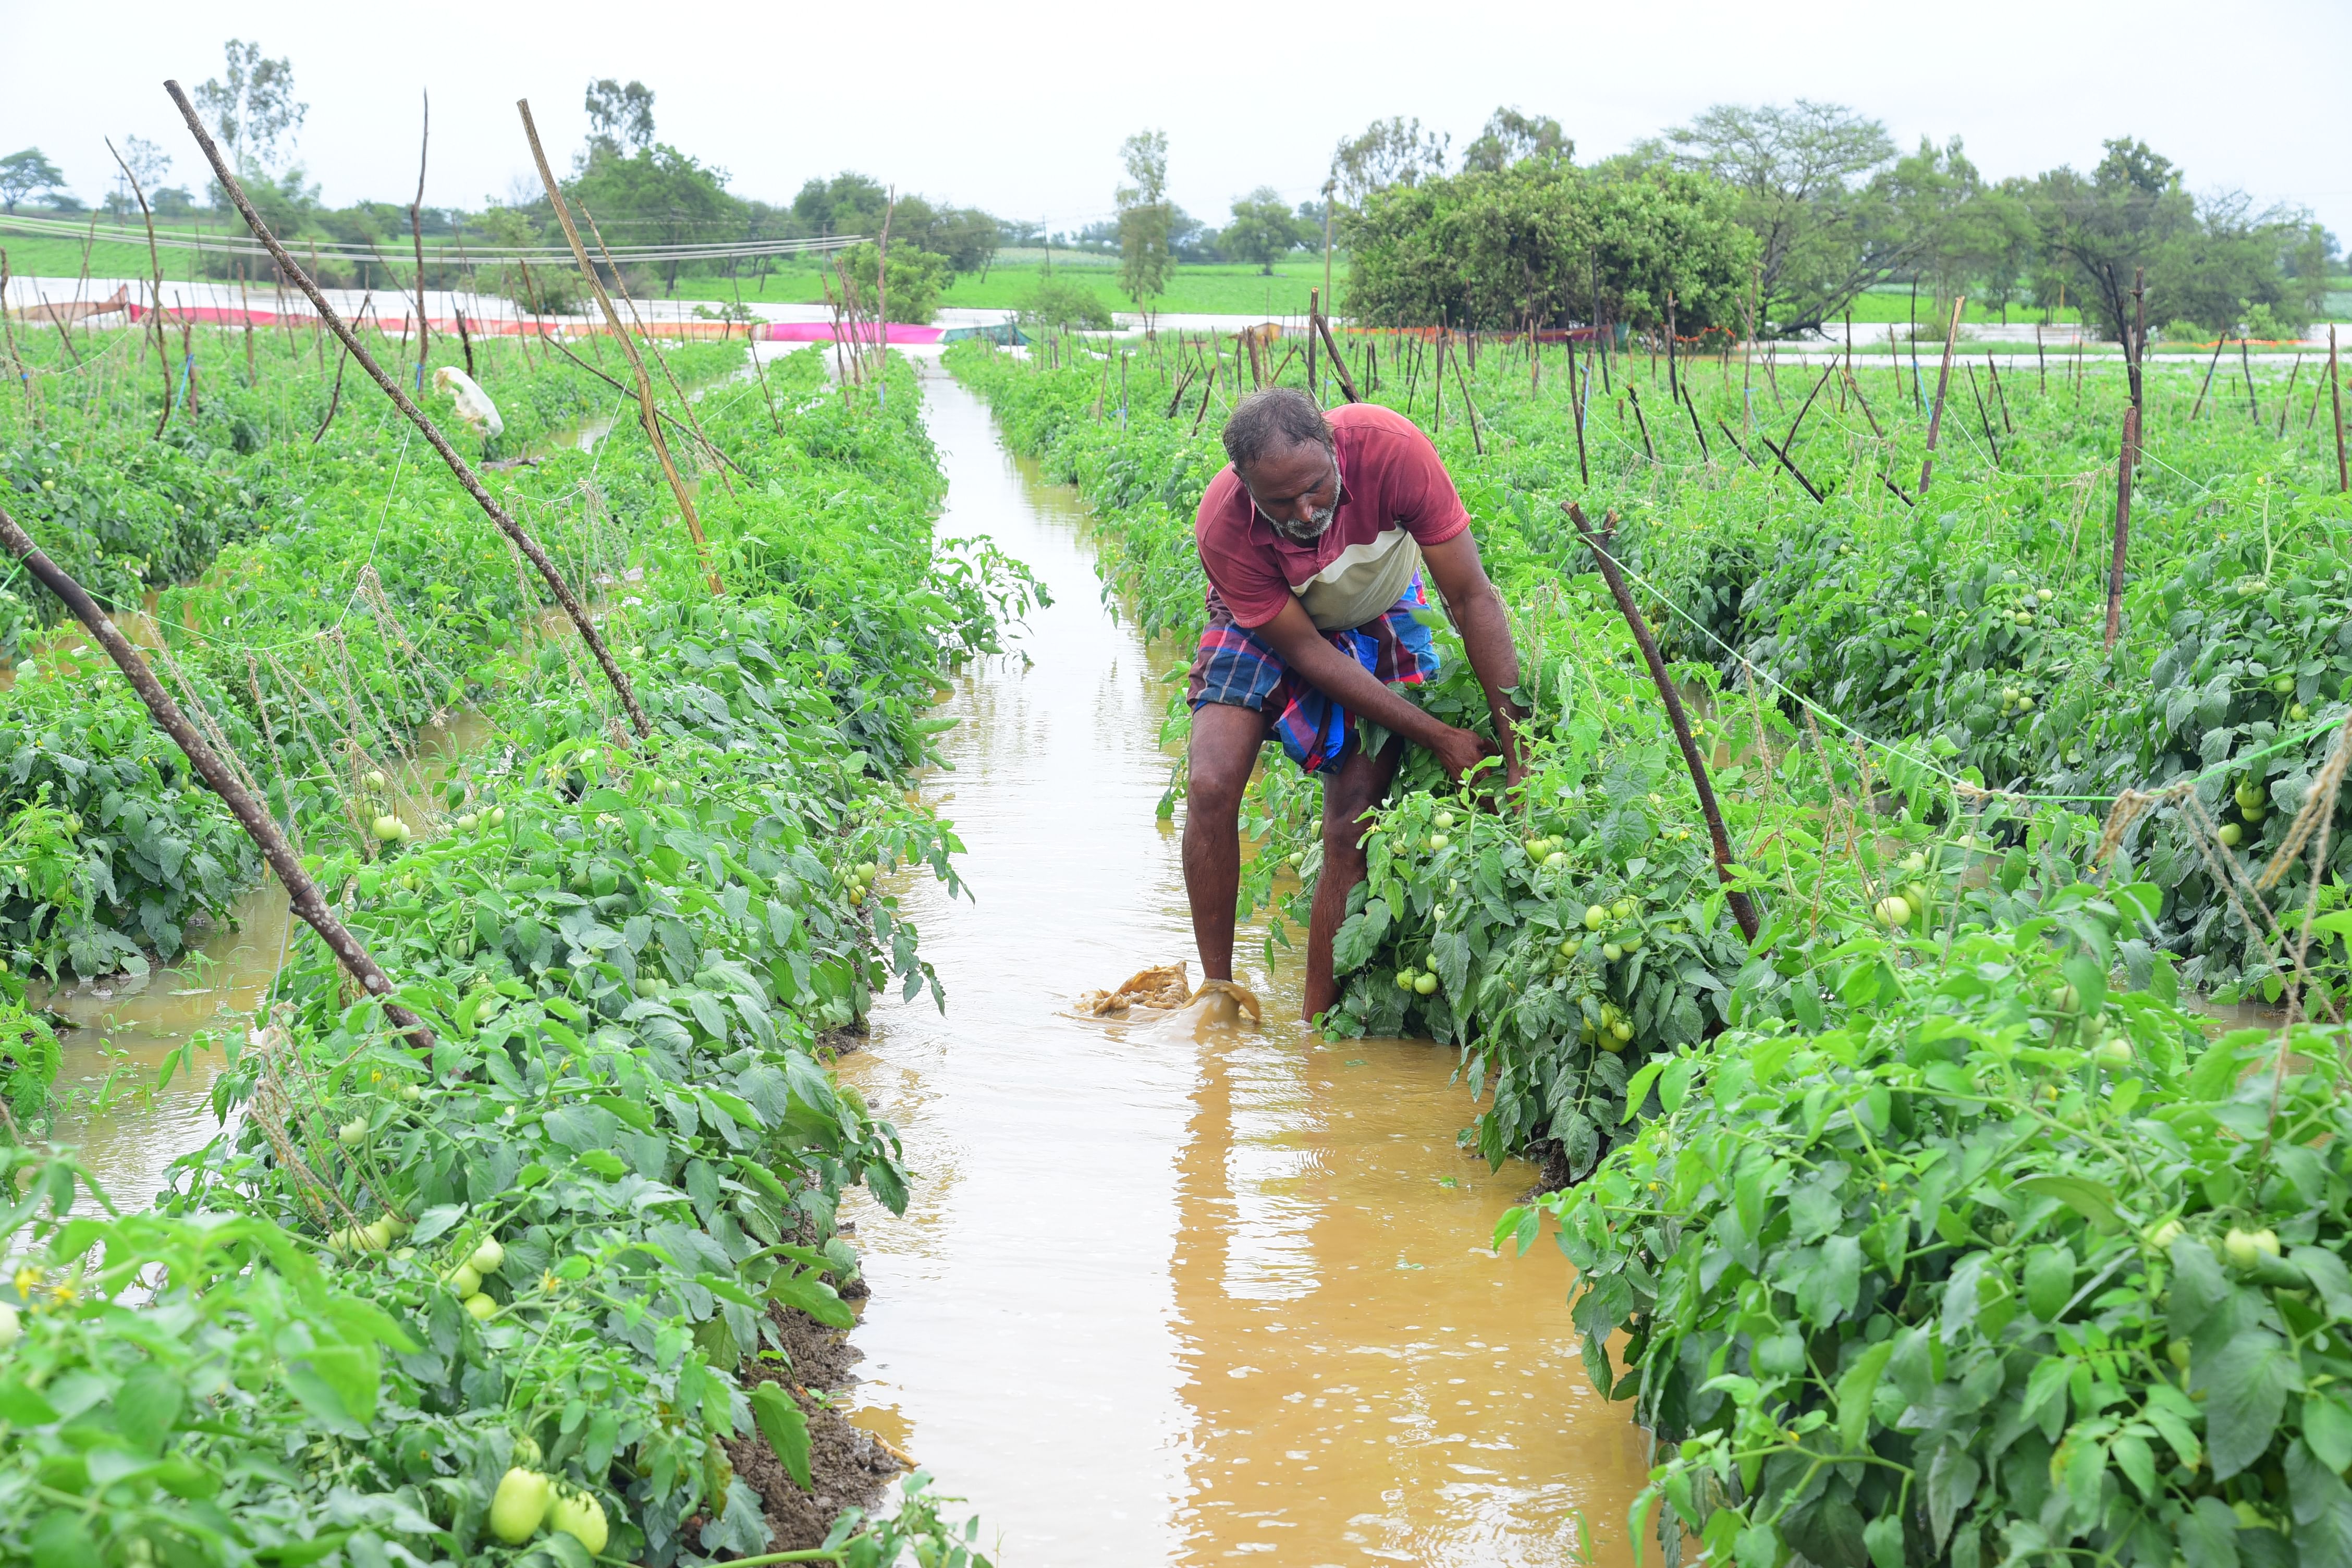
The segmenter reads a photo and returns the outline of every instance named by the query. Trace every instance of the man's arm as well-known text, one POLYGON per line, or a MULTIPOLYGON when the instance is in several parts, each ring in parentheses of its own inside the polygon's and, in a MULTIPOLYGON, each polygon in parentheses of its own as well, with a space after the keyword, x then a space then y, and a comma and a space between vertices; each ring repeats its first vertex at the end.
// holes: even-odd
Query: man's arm
POLYGON ((1463 641, 1471 664, 1486 695, 1496 733, 1502 743, 1506 787, 1518 784, 1524 773, 1516 724, 1523 716, 1506 695, 1519 684, 1520 671, 1506 611, 1483 568, 1472 532, 1465 529, 1442 543, 1423 548, 1424 561, 1463 641))
MULTIPOLYGON (((1359 662, 1327 640, 1295 597, 1286 604, 1272 621, 1250 629, 1271 647, 1291 669, 1354 714, 1377 722, 1434 752, 1450 777, 1455 778, 1494 752, 1488 743, 1471 731, 1449 726, 1391 691, 1359 662)), ((1507 654, 1509 646, 1507 627, 1503 644, 1507 654)))

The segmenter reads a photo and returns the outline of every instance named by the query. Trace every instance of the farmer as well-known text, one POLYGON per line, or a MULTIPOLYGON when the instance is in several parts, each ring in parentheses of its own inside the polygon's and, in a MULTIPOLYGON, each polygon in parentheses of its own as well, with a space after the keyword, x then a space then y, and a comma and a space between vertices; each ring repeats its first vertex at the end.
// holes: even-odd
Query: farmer
POLYGON ((1222 434, 1231 463, 1210 482, 1196 513, 1195 540, 1208 579, 1208 622, 1191 668, 1187 700, 1193 712, 1182 861, 1205 991, 1230 989, 1239 871, 1238 806, 1262 743, 1277 740, 1295 764, 1323 778, 1322 863, 1313 899, 1303 1016, 1309 1020, 1339 1001, 1331 952, 1350 890, 1366 874, 1362 819, 1387 794, 1408 741, 1431 750, 1454 780, 1496 753, 1494 744, 1428 715, 1409 695, 1438 671, 1431 632, 1414 614, 1425 606, 1424 567, 1459 632, 1503 742, 1502 781, 1515 785, 1522 771, 1507 695, 1520 677, 1504 607, 1482 568, 1466 511, 1432 442, 1406 417, 1373 404, 1347 404, 1326 416, 1303 392, 1279 387, 1257 392, 1236 405, 1222 434))

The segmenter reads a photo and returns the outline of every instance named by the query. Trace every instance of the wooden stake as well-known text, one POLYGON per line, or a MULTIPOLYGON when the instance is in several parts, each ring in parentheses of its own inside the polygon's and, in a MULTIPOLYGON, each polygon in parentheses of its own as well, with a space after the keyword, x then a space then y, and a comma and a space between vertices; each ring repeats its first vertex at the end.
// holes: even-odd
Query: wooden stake
POLYGON ((1998 446, 1990 424, 1989 416, 1982 393, 1973 374, 1973 363, 1967 366, 1971 385, 1972 396, 1979 410, 1980 420, 1996 468, 2001 468, 1998 446))
POLYGON ((709 563, 707 542, 690 495, 675 465, 660 426, 652 384, 644 362, 589 258, 541 143, 527 100, 518 100, 518 106, 541 181, 580 268, 634 372, 637 384, 641 422, 658 458, 681 511, 714 596, 724 593, 723 584, 709 563))
POLYGON ((2137 461, 2141 411, 2137 406, 2126 408, 2118 460, 2116 516, 2113 542, 2104 646, 2111 650, 2119 637, 2124 574, 2128 543, 2132 479, 2137 461))
POLYGON ((416 389, 422 395, 429 345, 429 330, 425 301, 425 274, 421 237, 421 205, 425 185, 426 159, 429 149, 429 90, 424 93, 423 127, 420 137, 420 162, 417 192, 409 210, 416 270, 415 289, 417 329, 416 389))
MULTIPOLYGON (((200 778, 223 799, 288 890, 291 910, 317 931, 346 972, 372 995, 385 999, 395 987, 364 947, 336 918, 276 821, 243 784, 236 773, 197 732, 136 650, 83 587, 39 550, 11 515, 0 509, 0 542, 31 574, 58 598, 108 653, 160 727, 177 743, 200 778)), ((433 1038, 417 1016, 401 1005, 384 1000, 383 1012, 421 1047, 429 1048, 433 1038)))
POLYGON ((2332 413, 2339 470, 2339 492, 2352 491, 2352 468, 2347 468, 2346 440, 2338 364, 2336 326, 2331 324, 2329 331, 2329 381, 2332 413))
POLYGON ((2283 395, 2279 418, 2277 422, 2276 438, 2283 439, 2291 405, 2292 395, 2298 380, 2303 353, 2299 351, 2291 370, 2290 382, 2283 395))
POLYGON ((1595 532, 1575 501, 1563 507, 1592 554, 1643 654, 1672 725, 1709 830, 1713 856, 1718 877, 1727 889, 1727 903, 1747 941, 1754 943, 1761 926, 1748 893, 1737 887, 1729 840, 1704 761, 1692 736, 1686 714, 1653 636, 1643 619, 1611 550, 1611 535, 1595 532))
POLYGON ((1590 485, 1585 432, 1586 397, 1590 386, 1591 374, 1589 368, 1584 372, 1580 387, 1573 335, 1568 339, 1568 369, 1572 413, 1579 456, 1580 482, 1590 485))
POLYGON ((2201 408, 2210 386, 2221 354, 2227 342, 2226 335, 2218 336, 2206 374, 2200 385, 2200 389, 2192 409, 2190 422, 2194 424, 2201 413, 2201 408))
POLYGON ((2250 416, 2258 426, 2261 420, 2255 389, 2251 377, 2250 356, 2247 339, 2242 337, 2239 340, 2241 349, 2242 373, 2249 396, 2250 416))
POLYGON ((173 380, 168 359, 168 343, 163 331, 161 288, 163 278, 152 213, 139 182, 108 138, 106 144, 128 180, 142 207, 151 256, 152 277, 151 318, 163 384, 163 405, 153 435, 159 438, 171 417, 173 401, 173 380))
POLYGON ((1965 301, 1963 297, 1956 297, 1948 328, 1939 375, 1937 394, 1931 413, 1918 494, 1924 499, 1930 484, 1936 447, 1948 385, 1948 375, 1958 323, 1965 301))
POLYGON ((1353 379, 1324 318, 1318 311, 1313 314, 1313 326, 1328 350, 1346 403, 1360 402, 1353 379))
POLYGON ((642 739, 653 733, 651 724, 585 609, 536 540, 509 515, 439 430, 365 349, 352 328, 334 311, 315 282, 287 252, 255 209, 178 82, 167 79, 166 89, 250 230, 268 248, 281 273, 296 282, 344 346, 438 453, 476 502, 538 571, 594 657, 642 739))
POLYGON ((1636 421, 1643 444, 1645 455, 1654 465, 1658 461, 1654 447, 1646 427, 1646 423, 1633 378, 1629 377, 1628 393, 1636 421))

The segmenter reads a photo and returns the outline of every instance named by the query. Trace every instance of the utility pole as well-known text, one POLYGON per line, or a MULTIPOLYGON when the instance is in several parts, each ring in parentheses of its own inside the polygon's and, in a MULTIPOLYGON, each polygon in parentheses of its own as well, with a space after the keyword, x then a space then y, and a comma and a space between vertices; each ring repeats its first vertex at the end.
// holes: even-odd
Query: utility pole
POLYGON ((1335 299, 1332 289, 1332 241, 1333 221, 1332 205, 1336 186, 1336 177, 1328 178, 1323 189, 1324 266, 1324 280, 1321 296, 1324 307, 1328 310, 1335 299))

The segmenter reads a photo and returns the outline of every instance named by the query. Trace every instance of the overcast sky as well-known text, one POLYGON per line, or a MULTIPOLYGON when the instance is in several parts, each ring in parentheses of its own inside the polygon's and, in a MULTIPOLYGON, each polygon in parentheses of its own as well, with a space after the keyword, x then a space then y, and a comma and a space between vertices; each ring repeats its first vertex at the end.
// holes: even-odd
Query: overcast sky
POLYGON ((1952 9, 1818 0, 1791 6, 1713 1, 1608 6, 1504 0, 1469 8, 1372 0, 1312 16, 1227 0, 1184 5, 972 6, 906 0, 870 8, 760 5, 456 5, 428 0, 386 8, 253 0, 219 7, 131 1, 100 9, 8 0, 0 58, 0 153, 37 144, 94 204, 113 181, 101 136, 145 135, 173 153, 173 180, 195 188, 199 158, 159 85, 168 75, 191 87, 220 70, 222 40, 234 34, 290 58, 308 112, 299 153, 330 202, 408 199, 415 187, 418 91, 432 91, 435 130, 427 202, 477 207, 530 171, 513 101, 527 95, 559 158, 585 135, 583 88, 592 77, 639 78, 655 90, 658 137, 726 170, 737 195, 787 201, 806 178, 851 168, 930 195, 1074 228, 1110 208, 1121 137, 1145 126, 1167 132, 1176 200, 1213 224, 1234 195, 1269 183, 1296 201, 1319 186, 1335 141, 1375 118, 1402 112, 1466 144, 1498 103, 1558 117, 1589 161, 1721 101, 1836 100, 1882 120, 1901 144, 1958 135, 1989 177, 2095 162, 2103 137, 2138 135, 2183 167, 2198 191, 2232 187, 2309 208, 2339 235, 2352 235, 2352 179, 2343 95, 2329 84, 2352 52, 2352 5, 2341 0, 2242 0, 2237 5, 1980 0, 1952 9))

